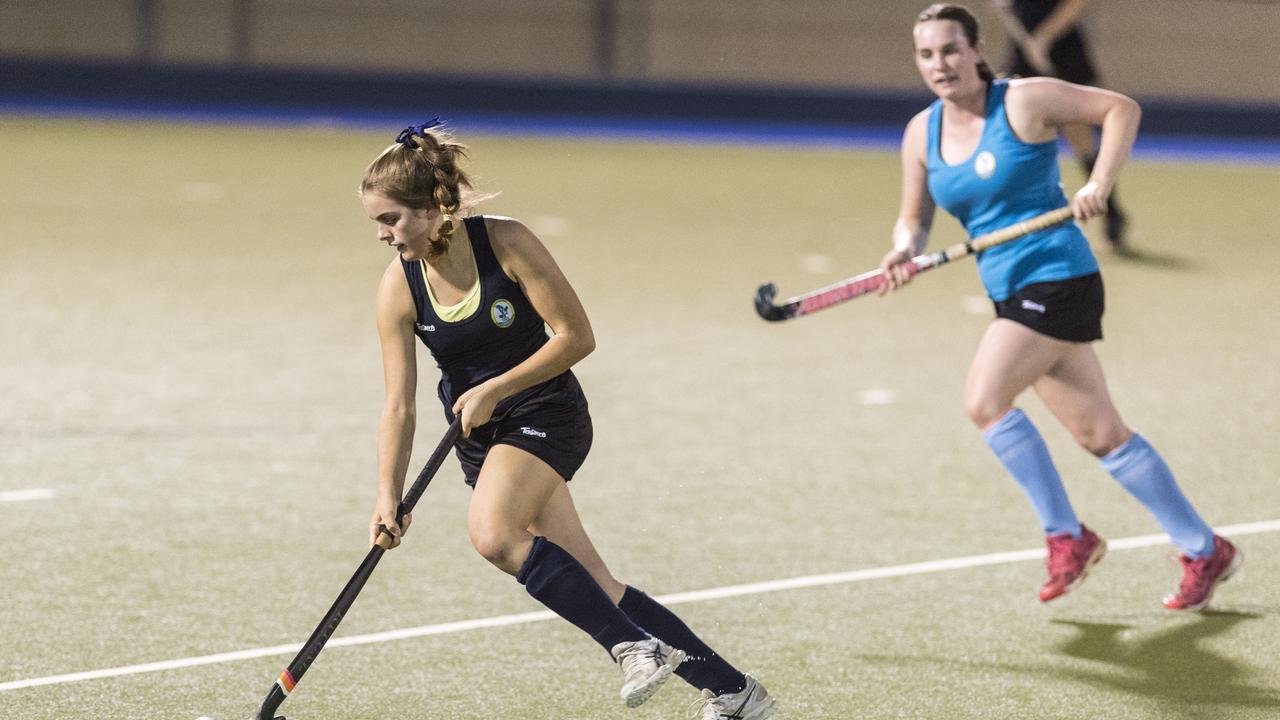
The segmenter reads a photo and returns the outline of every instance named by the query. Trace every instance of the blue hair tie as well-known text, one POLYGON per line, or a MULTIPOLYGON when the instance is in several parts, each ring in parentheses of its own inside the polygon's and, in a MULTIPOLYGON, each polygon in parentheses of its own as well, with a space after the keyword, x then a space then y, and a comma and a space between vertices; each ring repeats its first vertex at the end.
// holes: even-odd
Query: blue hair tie
POLYGON ((400 132, 395 140, 409 149, 418 149, 417 145, 413 140, 414 137, 426 138, 426 130, 439 126, 443 124, 439 117, 434 117, 430 121, 417 125, 410 125, 400 132))

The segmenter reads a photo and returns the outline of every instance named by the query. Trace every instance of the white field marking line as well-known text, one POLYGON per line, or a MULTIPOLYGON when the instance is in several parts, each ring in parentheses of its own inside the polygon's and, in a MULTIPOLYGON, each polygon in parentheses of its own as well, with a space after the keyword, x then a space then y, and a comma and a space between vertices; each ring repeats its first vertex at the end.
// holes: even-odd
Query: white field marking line
MULTIPOLYGON (((656 596, 655 600, 668 605, 734 597, 775 591, 824 586, 1010 563, 1045 558, 1045 549, 1032 549, 946 559, 901 565, 799 577, 656 596)), ((98 670, 50 676, 0 683, 0 692, 43 686, 269 657, 296 654, 304 643, 296 643, 98 670)), ((354 646, 549 620, 557 616, 549 611, 538 611, 446 623, 331 639, 325 647, 354 646)), ((1215 527, 1221 535, 1236 536, 1280 531, 1280 519, 1215 527)), ((1164 534, 1155 534, 1107 541, 1110 550, 1134 549, 1169 543, 1169 537, 1164 534)))
POLYGON ((51 489, 38 489, 31 489, 4 491, 0 491, 0 502, 14 502, 51 499, 55 497, 55 491, 51 489))
POLYGON ((897 393, 895 390, 886 388, 874 388, 861 391, 859 394, 859 400, 861 404, 869 406, 882 405, 889 405, 895 403, 897 398, 897 393))

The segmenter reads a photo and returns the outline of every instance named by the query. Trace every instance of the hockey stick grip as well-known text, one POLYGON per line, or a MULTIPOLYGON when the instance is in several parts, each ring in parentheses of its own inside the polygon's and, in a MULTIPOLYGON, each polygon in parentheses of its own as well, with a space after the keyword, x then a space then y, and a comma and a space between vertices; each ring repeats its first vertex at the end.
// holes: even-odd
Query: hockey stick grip
MULTIPOLYGON (((886 280, 882 270, 878 269, 865 274, 854 282, 838 284, 826 290, 800 297, 799 315, 808 314, 879 290, 884 287, 886 280)), ((919 264, 913 259, 904 265, 909 276, 913 276, 932 266, 919 264)))
POLYGON ((965 243, 959 243, 947 249, 948 259, 982 251, 989 248, 1053 226, 1073 217, 1072 207, 1065 206, 973 239, 965 243), (959 248, 967 250, 960 254, 952 254, 959 248))

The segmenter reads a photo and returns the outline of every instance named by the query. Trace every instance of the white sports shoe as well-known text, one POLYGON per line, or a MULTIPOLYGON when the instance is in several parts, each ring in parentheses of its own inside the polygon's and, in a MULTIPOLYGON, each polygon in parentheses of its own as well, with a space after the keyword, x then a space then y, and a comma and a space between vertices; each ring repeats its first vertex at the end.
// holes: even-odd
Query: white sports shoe
POLYGON ((611 649, 611 654, 620 667, 624 677, 624 684, 620 694, 627 707, 637 707, 650 698, 686 658, 684 651, 672 647, 655 638, 639 641, 619 643, 611 649))
POLYGON ((765 720, 775 713, 775 703, 764 688, 751 675, 746 675, 746 686, 740 692, 715 695, 708 689, 702 690, 702 696, 693 705, 693 720, 765 720))

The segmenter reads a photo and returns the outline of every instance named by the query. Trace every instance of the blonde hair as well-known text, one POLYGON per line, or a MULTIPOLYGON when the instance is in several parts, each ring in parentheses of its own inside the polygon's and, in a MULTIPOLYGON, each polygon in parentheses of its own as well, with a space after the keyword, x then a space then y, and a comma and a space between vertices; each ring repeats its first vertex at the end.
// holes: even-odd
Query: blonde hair
POLYGON ((447 252, 451 235, 455 228, 452 216, 472 207, 484 198, 474 192, 469 176, 459 166, 460 162, 468 158, 466 146, 453 141, 448 131, 437 125, 429 129, 419 126, 403 133, 395 144, 388 147, 367 167, 360 185, 361 194, 371 191, 379 193, 398 203, 415 210, 438 209, 445 218, 436 237, 431 238, 427 258, 432 259, 447 252))

